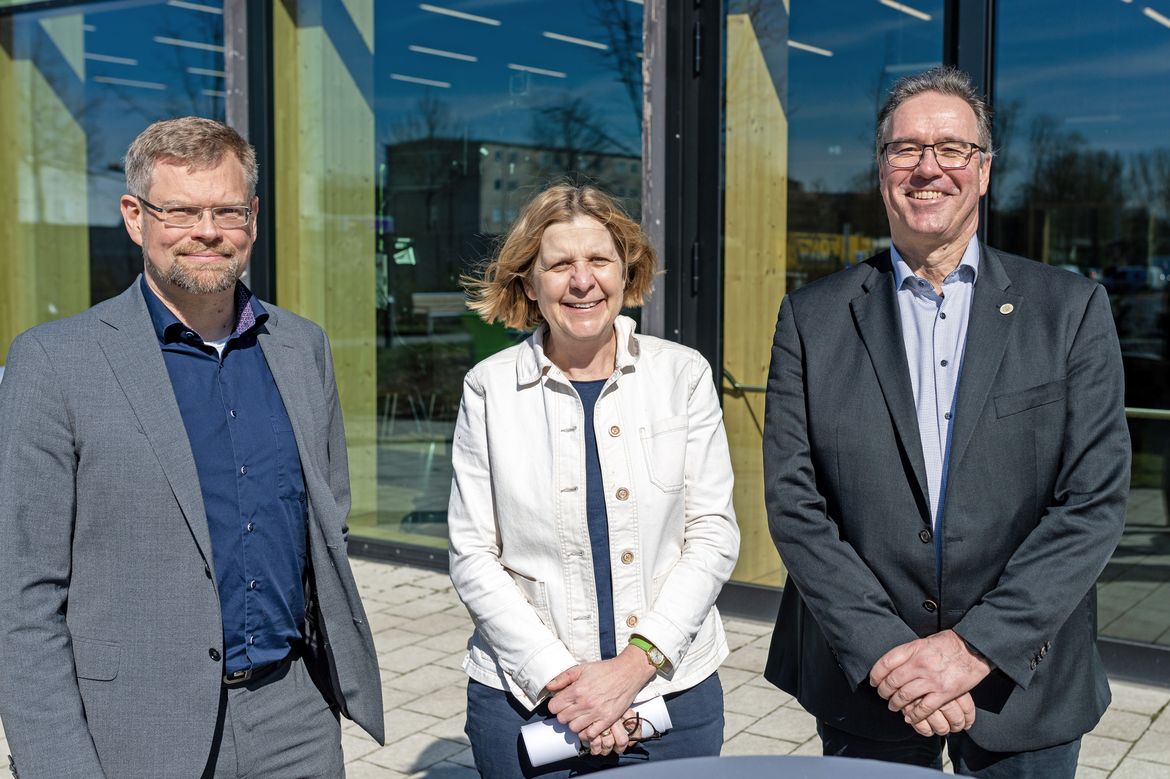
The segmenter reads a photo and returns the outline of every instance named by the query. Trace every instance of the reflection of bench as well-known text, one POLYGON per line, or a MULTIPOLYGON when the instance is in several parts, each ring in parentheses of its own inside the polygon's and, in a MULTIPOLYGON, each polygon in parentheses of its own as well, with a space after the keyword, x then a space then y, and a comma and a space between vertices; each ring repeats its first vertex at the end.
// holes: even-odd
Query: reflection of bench
POLYGON ((467 313, 466 297, 463 292, 420 292, 412 293, 411 298, 413 312, 417 315, 425 316, 427 324, 427 334, 434 334, 435 319, 450 319, 459 317, 467 313))

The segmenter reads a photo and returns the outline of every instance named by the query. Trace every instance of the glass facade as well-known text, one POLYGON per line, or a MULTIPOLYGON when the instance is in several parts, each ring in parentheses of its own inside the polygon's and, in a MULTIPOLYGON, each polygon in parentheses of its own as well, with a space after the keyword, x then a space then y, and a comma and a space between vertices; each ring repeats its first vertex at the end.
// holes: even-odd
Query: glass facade
POLYGON ((127 238, 117 202, 124 189, 121 157, 136 134, 152 120, 178 115, 196 114, 223 120, 225 113, 224 27, 222 2, 210 1, 197 5, 156 2, 83 4, 0 17, 0 129, 0 188, 7 206, 0 224, 0 243, 5 281, 0 293, 0 365, 14 335, 37 323, 78 312, 125 289, 141 269, 141 251, 127 238))
MULTIPOLYGON (((257 136, 274 194, 259 213, 274 237, 267 274, 276 302, 320 322, 330 334, 349 437, 353 539, 425 549, 442 557, 450 476, 450 441, 464 373, 474 363, 524 336, 468 314, 459 278, 479 266, 528 196, 552 180, 594 181, 615 194, 636 219, 643 216, 642 177, 660 182, 664 172, 643 165, 644 67, 659 68, 670 52, 642 56, 643 24, 662 24, 678 9, 666 0, 377 3, 372 0, 280 0, 271 4, 268 61, 232 56, 243 0, 18 3, 0 0, 0 190, 7 216, 0 225, 0 362, 15 334, 39 322, 75 313, 123 289, 141 269, 140 251, 125 237, 116 203, 123 189, 121 157, 133 136, 152 120, 182 114, 228 118, 233 62, 271 73, 271 137, 257 136)), ((1149 644, 1170 645, 1170 535, 1167 484, 1170 473, 1170 89, 1170 10, 1135 3, 994 3, 991 56, 997 145, 986 224, 990 244, 1100 280, 1109 292, 1122 342, 1135 459, 1127 533, 1103 577, 1100 602, 1102 634, 1149 644)), ((735 498, 745 539, 734 581, 780 587, 784 573, 766 530, 760 453, 763 395, 777 306, 784 293, 884 249, 889 241, 873 160, 873 115, 894 79, 944 61, 944 0, 851 3, 725 0, 722 36, 722 146, 698 150, 720 159, 722 206, 724 308, 721 321, 724 409, 737 477, 735 498)), ((668 279, 688 259, 663 257, 668 279)))
POLYGON ((1121 343, 1126 383, 1126 402, 1133 445, 1133 470, 1126 531, 1099 587, 1099 618, 1101 635, 1170 647, 1170 526, 1167 508, 1170 450, 1170 341, 1167 337, 1170 261, 1170 18, 1140 4, 1041 1, 1027 4, 1000 4, 996 22, 995 141, 998 151, 992 173, 989 240, 994 246, 1098 280, 1107 288, 1121 343))

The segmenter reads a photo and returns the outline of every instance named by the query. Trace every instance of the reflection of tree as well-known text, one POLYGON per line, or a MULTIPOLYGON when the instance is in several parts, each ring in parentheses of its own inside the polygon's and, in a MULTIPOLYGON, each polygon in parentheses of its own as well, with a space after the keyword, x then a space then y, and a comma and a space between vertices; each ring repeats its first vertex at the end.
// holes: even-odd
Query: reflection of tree
POLYGON ((608 48, 604 55, 613 63, 618 80, 623 85, 630 100, 637 125, 642 125, 642 79, 640 55, 642 51, 643 23, 643 7, 625 0, 592 0, 593 8, 592 21, 604 30, 608 48))
POLYGON ((417 100, 414 113, 406 115, 399 120, 393 134, 397 143, 421 139, 433 139, 451 136, 453 123, 449 104, 436 96, 429 90, 417 100))
POLYGON ((638 154, 609 134, 586 100, 568 93, 564 93, 553 101, 536 109, 533 114, 532 137, 536 145, 562 151, 567 155, 566 165, 559 166, 560 170, 550 167, 548 172, 558 172, 568 169, 584 170, 588 168, 596 168, 596 164, 606 152, 616 152, 628 155, 638 154))

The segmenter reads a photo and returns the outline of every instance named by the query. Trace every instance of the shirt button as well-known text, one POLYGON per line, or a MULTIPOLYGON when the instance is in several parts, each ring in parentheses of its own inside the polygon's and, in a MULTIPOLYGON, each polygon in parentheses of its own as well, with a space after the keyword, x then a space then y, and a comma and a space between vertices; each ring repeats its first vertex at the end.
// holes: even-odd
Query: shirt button
POLYGON ((638 622, 638 618, 634 614, 627 617, 626 622, 627 626, 632 628, 636 626, 638 622))
POLYGON ((195 333, 191 331, 187 331, 183 332, 183 338, 188 339, 192 339, 195 337, 195 333))
POLYGON ((255 524, 252 522, 248 522, 246 526, 246 531, 250 533, 251 532, 253 532, 255 528, 255 524))
POLYGON ((209 649, 209 655, 210 659, 217 662, 221 660, 221 656, 218 650, 213 647, 209 649))
POLYGON ((235 409, 232 409, 228 411, 231 418, 235 418, 237 417, 237 413, 235 409))
POLYGON ((937 611, 938 606, 933 600, 929 600, 924 601, 922 605, 925 610, 930 613, 933 613, 937 611))
POLYGON ((255 636, 253 635, 249 635, 247 639, 247 643, 250 645, 254 645, 255 643, 255 636))
POLYGON ((940 313, 940 315, 939 315, 941 319, 946 319, 946 313, 940 313))
POLYGON ((629 489, 622 487, 617 490, 615 494, 618 500, 623 501, 627 500, 630 494, 629 489))
POLYGON ((951 412, 945 412, 944 415, 944 419, 949 420, 950 420, 952 415, 951 412))
POLYGON ((248 585, 248 589, 251 590, 255 590, 257 586, 257 581, 253 579, 253 580, 249 581, 248 585))
POLYGON ((240 474, 242 475, 246 475, 248 471, 246 464, 245 466, 240 466, 240 474))
POLYGON ((613 437, 618 437, 621 432, 620 426, 616 425, 612 425, 609 429, 609 435, 613 437))
POLYGON ((946 367, 948 365, 948 361, 944 359, 945 360, 941 360, 940 364, 942 367, 946 367))
POLYGON ((623 552, 620 559, 623 564, 628 565, 632 563, 634 559, 634 554, 629 550, 623 552))
POLYGON ((930 543, 932 539, 932 532, 928 529, 923 529, 919 532, 918 536, 923 543, 930 543))

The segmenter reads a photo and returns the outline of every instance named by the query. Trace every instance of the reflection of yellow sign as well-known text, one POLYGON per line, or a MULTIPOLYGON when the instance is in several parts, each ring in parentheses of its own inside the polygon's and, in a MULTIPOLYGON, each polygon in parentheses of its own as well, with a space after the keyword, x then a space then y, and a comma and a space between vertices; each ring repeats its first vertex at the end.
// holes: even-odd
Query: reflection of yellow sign
POLYGON ((789 232, 787 249, 790 263, 805 264, 830 263, 841 267, 854 264, 872 255, 875 250, 875 242, 872 237, 864 235, 847 235, 832 233, 793 232, 789 232))

